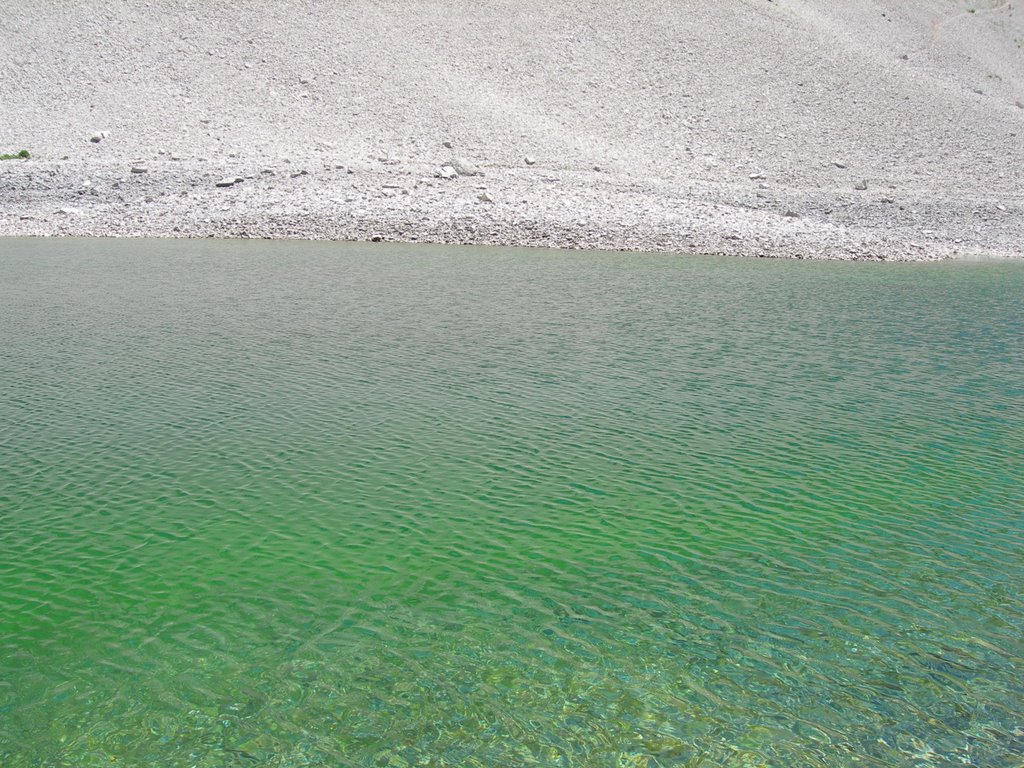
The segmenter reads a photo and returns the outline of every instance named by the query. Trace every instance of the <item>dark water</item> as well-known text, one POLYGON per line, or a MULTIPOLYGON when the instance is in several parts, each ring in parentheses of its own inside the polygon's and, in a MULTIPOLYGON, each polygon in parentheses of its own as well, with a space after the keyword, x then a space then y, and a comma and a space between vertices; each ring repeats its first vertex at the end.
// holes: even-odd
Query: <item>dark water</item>
POLYGON ((1024 265, 917 266, 780 263, 604 254, 311 244, 0 240, 0 766, 631 766, 1020 766, 1024 749, 1024 383, 1024 265))

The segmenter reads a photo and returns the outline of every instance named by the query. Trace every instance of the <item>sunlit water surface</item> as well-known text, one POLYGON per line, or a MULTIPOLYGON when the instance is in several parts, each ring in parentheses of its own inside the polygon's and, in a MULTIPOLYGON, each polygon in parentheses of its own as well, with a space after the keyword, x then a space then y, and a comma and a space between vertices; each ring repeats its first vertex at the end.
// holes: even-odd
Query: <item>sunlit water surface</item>
POLYGON ((0 767, 487 766, 880 766, 1020 766, 1024 749, 1024 314, 1024 266, 990 264, 919 266, 782 263, 608 254, 257 242, 3 241, 0 252, 0 767))

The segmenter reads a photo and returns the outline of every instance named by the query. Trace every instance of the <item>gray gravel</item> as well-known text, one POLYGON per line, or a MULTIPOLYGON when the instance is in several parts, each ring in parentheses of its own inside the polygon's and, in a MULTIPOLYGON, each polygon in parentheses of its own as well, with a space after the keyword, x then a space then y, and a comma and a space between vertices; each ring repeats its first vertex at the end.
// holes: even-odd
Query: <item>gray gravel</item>
POLYGON ((1007 2, 820 0, 666 0, 500 3, 495 0, 197 3, 184 0, 112 0, 69 3, 0 0, 6 30, 0 52, 0 153, 29 148, 32 160, 0 162, 0 235, 77 235, 371 239, 827 258, 932 259, 962 256, 1024 257, 1024 11, 1007 2))

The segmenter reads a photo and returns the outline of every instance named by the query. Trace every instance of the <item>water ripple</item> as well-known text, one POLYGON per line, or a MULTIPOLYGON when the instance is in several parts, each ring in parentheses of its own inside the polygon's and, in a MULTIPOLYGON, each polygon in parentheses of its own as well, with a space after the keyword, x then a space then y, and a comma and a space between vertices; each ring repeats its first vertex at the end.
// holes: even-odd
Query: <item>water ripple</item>
POLYGON ((0 265, 0 766, 161 766, 786 766, 1017 766, 1024 747, 1023 482, 1024 270, 1012 265, 917 267, 753 262, 591 254, 294 244, 67 241, 7 242, 0 265))

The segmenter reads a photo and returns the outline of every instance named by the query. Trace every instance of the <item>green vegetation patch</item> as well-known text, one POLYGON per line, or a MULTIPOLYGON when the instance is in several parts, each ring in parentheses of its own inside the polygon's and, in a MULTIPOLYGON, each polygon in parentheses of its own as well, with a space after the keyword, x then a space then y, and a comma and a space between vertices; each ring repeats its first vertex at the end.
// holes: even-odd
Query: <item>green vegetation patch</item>
POLYGON ((28 150, 23 149, 16 153, 6 154, 0 154, 0 160, 28 159, 30 158, 30 154, 28 150))

